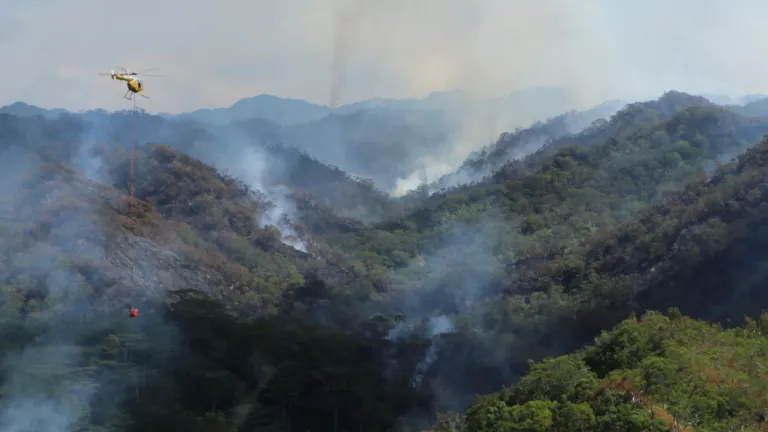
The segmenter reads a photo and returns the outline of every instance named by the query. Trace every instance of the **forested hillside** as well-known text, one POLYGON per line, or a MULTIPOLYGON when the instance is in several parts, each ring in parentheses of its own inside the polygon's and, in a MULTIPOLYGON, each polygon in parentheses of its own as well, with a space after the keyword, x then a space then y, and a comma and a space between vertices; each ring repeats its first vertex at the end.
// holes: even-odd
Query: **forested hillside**
MULTIPOLYGON (((441 228, 455 223, 485 220, 491 215, 504 221, 495 240, 504 238, 515 245, 510 262, 524 256, 527 262, 537 257, 547 257, 556 251, 574 247, 598 228, 627 219, 651 203, 680 188, 702 170, 711 169, 717 161, 742 151, 768 131, 768 119, 741 117, 715 105, 693 106, 667 116, 659 116, 650 102, 647 111, 638 106, 627 107, 633 116, 621 112, 610 122, 612 134, 602 130, 581 136, 578 141, 568 137, 569 145, 556 141, 523 161, 519 172, 498 173, 492 181, 460 187, 430 196, 421 207, 405 217, 374 225, 361 237, 349 234, 330 239, 337 244, 349 245, 387 257, 393 256, 392 246, 411 257, 415 256, 441 228), (367 241, 370 236, 383 238, 381 243, 367 241)), ((492 244, 485 250, 495 250, 492 244)))
MULTIPOLYGON (((415 406, 408 400, 419 400, 408 384, 409 368, 390 376, 396 381, 385 380, 387 350, 369 337, 316 328, 313 304, 336 296, 326 284, 342 290, 353 282, 357 293, 366 293, 365 275, 355 275, 340 256, 330 257, 318 248, 311 256, 282 243, 286 240, 273 226, 260 227, 256 219, 270 203, 240 182, 165 146, 147 145, 136 156, 137 199, 133 212, 126 194, 130 154, 120 147, 101 149, 91 155, 90 176, 112 181, 116 188, 95 182, 83 172, 67 165, 71 161, 81 162, 78 133, 62 134, 60 130, 28 129, 14 117, 3 116, 3 180, 8 187, 2 195, 3 260, 2 264, 3 332, 2 427, 11 430, 46 430, 60 426, 85 430, 231 430, 235 422, 243 428, 303 428, 337 424, 337 428, 380 428, 393 424, 415 406), (306 366, 294 363, 296 349, 328 359, 324 367, 308 356, 306 366), (334 402, 327 396, 342 384, 348 395, 334 402), (142 314, 135 321, 127 317, 127 306, 138 306, 142 314), (39 139, 55 132, 58 145, 44 145, 39 139), (367 400, 352 416, 347 405, 367 400), (332 387, 316 386, 319 380, 338 380, 332 387), (294 395, 292 387, 306 387, 307 395, 294 395), (195 387, 201 396, 198 402, 188 398, 195 387), (345 384, 356 367, 354 384, 345 384), (378 397, 368 392, 378 386, 378 397), (367 393, 352 390, 359 385, 367 393)), ((333 319, 344 323, 344 295, 339 295, 333 319)))
POLYGON ((556 430, 637 431, 688 430, 761 430, 766 420, 762 365, 767 359, 763 310, 768 302, 762 293, 766 210, 763 195, 768 176, 768 119, 672 91, 655 101, 628 105, 609 120, 580 132, 556 136, 528 157, 507 164, 485 180, 409 201, 394 199, 269 137, 270 124, 256 121, 220 129, 150 116, 138 118, 140 145, 135 154, 135 208, 130 211, 130 117, 122 112, 90 119, 69 115, 51 119, 0 114, 0 175, 7 187, 0 195, 0 274, 4 365, 0 379, 0 430, 47 430, 61 424, 73 430, 296 431, 412 431, 430 426, 439 431, 556 430), (140 308, 139 318, 127 317, 128 305, 140 308), (646 311, 671 309, 667 316, 646 311))
POLYGON ((448 188, 480 180, 494 172, 511 160, 522 159, 554 141, 569 136, 581 133, 591 127, 596 128, 605 122, 620 110, 626 103, 619 101, 609 101, 591 109, 581 112, 574 111, 559 115, 544 122, 540 121, 526 128, 518 128, 514 133, 503 133, 494 144, 469 157, 456 172, 442 177, 431 188, 448 188))
POLYGON ((466 419, 456 415, 441 415, 431 431, 579 431, 764 431, 767 411, 765 364, 768 353, 768 314, 763 314, 757 319, 748 319, 744 326, 726 329, 682 316, 677 309, 671 309, 667 315, 648 313, 639 320, 633 316, 596 338, 594 344, 571 355, 546 359, 538 363, 531 363, 528 372, 516 385, 482 397, 467 410, 466 419))

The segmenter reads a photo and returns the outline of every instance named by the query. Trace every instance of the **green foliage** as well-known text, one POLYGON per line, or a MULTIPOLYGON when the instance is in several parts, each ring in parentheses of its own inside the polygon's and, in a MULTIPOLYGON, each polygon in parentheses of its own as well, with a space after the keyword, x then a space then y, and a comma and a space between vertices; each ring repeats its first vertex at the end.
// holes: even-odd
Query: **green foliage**
POLYGON ((570 357, 561 357, 553 359, 546 359, 541 363, 531 365, 530 371, 522 378, 517 386, 515 394, 517 398, 522 401, 538 399, 551 401, 568 400, 579 400, 579 395, 583 394, 584 389, 593 387, 595 379, 594 375, 581 360, 570 357))
POLYGON ((188 225, 184 224, 177 229, 177 232, 182 241, 189 246, 197 248, 203 246, 203 241, 192 231, 188 225))
MULTIPOLYGON (((381 223, 370 228, 327 236, 327 240, 333 247, 359 255, 366 253, 378 257, 371 263, 389 268, 398 268, 408 261, 390 259, 396 251, 414 256, 443 234, 445 226, 458 221, 474 223, 502 212, 509 229, 496 237, 500 242, 515 243, 523 256, 541 258, 578 248, 600 228, 631 219, 650 204, 678 191, 704 168, 723 155, 746 148, 768 130, 768 122, 741 117, 715 106, 692 106, 677 113, 660 116, 637 116, 647 119, 645 123, 630 123, 632 131, 617 132, 627 120, 620 116, 612 120, 613 137, 602 132, 580 136, 578 142, 570 141, 568 146, 553 142, 542 155, 526 159, 536 161, 536 172, 526 167, 524 174, 507 176, 502 180, 463 187, 433 195, 422 207, 404 218, 381 223)), ((516 267, 509 257, 499 256, 502 267, 516 267)), ((495 244, 486 244, 486 250, 495 250, 495 244)), ((631 109, 642 113, 645 108, 640 106, 631 109)))
POLYGON ((657 313, 648 313, 639 321, 631 317, 610 331, 604 332, 594 345, 567 356, 547 359, 533 365, 509 396, 498 394, 485 396, 477 401, 466 411, 467 430, 479 431, 522 430, 565 431, 670 431, 677 422, 683 430, 710 431, 737 430, 762 430, 765 420, 761 415, 768 407, 765 390, 768 383, 763 367, 768 360, 768 336, 755 332, 751 325, 727 330, 679 315, 671 318, 657 313))
POLYGON ((126 326, 126 317, 109 312, 80 316, 73 310, 61 315, 54 309, 45 310, 50 320, 31 334, 13 335, 24 324, 21 304, 4 304, 8 313, 0 324, 0 332, 10 338, 3 353, 7 363, 0 378, 0 405, 27 400, 58 401, 60 409, 75 413, 68 419, 86 430, 127 431, 161 428, 171 431, 292 430, 392 430, 397 419, 418 402, 416 393, 402 377, 385 380, 387 346, 355 334, 347 334, 304 326, 287 327, 275 319, 244 320, 227 312, 218 301, 189 293, 179 293, 180 298, 172 307, 156 313, 148 310, 126 326), (56 343, 63 337, 69 337, 70 344, 56 343))

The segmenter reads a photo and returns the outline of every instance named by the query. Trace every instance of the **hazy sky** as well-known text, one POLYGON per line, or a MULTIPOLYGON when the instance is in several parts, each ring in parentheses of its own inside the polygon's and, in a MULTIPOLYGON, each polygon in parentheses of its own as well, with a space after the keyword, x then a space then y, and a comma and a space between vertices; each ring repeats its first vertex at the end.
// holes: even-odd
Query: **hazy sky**
POLYGON ((586 104, 614 97, 654 97, 671 88, 694 92, 738 94, 768 91, 768 37, 765 32, 768 2, 757 0, 641 0, 218 0, 135 0, 127 3, 96 0, 0 0, 0 58, 4 59, 0 85, 0 106, 19 100, 46 107, 118 109, 129 103, 121 98, 126 85, 96 74, 121 65, 137 71, 157 66, 165 78, 146 81, 145 88, 152 101, 141 101, 148 111, 187 111, 202 107, 228 106, 243 97, 266 93, 329 104, 333 96, 344 103, 372 97, 420 97, 436 90, 463 88, 498 96, 530 85, 561 85, 577 92, 586 104))

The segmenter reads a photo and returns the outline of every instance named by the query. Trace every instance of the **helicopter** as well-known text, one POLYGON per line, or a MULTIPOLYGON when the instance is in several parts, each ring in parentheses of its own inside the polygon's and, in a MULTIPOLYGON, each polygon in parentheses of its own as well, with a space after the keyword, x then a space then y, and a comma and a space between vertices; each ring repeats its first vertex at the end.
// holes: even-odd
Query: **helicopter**
POLYGON ((109 76, 113 79, 124 81, 126 81, 128 90, 126 92, 124 96, 125 99, 132 100, 132 93, 138 94, 145 98, 150 99, 149 97, 141 93, 144 89, 142 79, 139 75, 147 77, 163 77, 160 75, 145 74, 147 72, 154 69, 154 68, 139 73, 131 72, 126 68, 121 68, 123 72, 116 72, 112 69, 109 74, 102 73, 97 75, 105 76, 109 76))

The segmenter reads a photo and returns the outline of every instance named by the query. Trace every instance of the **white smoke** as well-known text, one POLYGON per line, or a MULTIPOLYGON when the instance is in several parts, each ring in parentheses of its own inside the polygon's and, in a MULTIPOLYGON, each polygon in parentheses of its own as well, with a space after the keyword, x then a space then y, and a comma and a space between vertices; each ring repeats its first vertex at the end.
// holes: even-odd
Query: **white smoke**
POLYGON ((411 379, 411 385, 415 387, 419 387, 423 380, 424 376, 437 358, 439 350, 438 337, 442 335, 455 332, 456 330, 449 318, 443 315, 429 318, 426 324, 426 329, 423 329, 422 325, 411 321, 407 321, 400 323, 391 329, 386 337, 387 340, 393 342, 410 336, 420 331, 424 332, 424 336, 430 340, 430 345, 421 361, 418 364, 411 379))
POLYGON ((13 371, 8 381, 3 386, 2 391, 8 400, 0 413, 0 432, 62 432, 70 430, 79 423, 88 424, 89 416, 89 403, 97 384, 85 378, 75 380, 58 378, 61 372, 77 366, 81 358, 80 348, 73 345, 59 345, 57 346, 32 346, 17 356, 5 359, 4 369, 13 371))
POLYGON ((258 222, 261 229, 272 225, 280 231, 282 242, 300 251, 307 252, 307 243, 300 238, 291 223, 297 217, 297 209, 290 195, 290 189, 283 185, 269 185, 266 181, 266 174, 270 164, 276 163, 262 149, 247 145, 228 147, 232 150, 220 156, 220 163, 215 164, 225 169, 244 182, 252 189, 264 195, 269 201, 269 205, 260 213, 258 222), (238 153, 235 155, 228 154, 233 151, 238 153))

